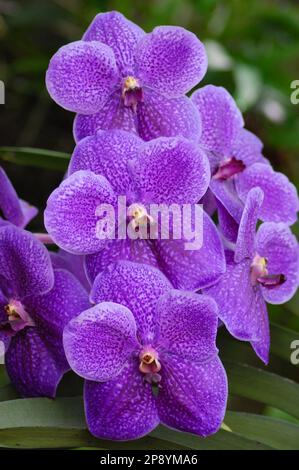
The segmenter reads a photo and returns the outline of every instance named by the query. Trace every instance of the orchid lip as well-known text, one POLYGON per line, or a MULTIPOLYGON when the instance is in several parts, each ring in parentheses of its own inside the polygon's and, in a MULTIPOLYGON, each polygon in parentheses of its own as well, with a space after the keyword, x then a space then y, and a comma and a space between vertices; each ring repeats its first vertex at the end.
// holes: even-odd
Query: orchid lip
POLYGON ((257 282, 263 286, 269 289, 274 288, 281 285, 286 281, 286 277, 282 274, 274 275, 276 274, 272 275, 268 275, 261 277, 257 278, 257 282))
POLYGON ((219 180, 227 180, 232 177, 244 171, 246 167, 242 160, 238 160, 234 157, 233 157, 221 163, 220 164, 217 170, 214 174, 212 179, 219 180))
POLYGON ((23 329, 28 326, 35 326, 34 322, 25 309, 22 303, 17 300, 11 299, 8 304, 4 308, 7 315, 7 321, 2 324, 1 328, 8 332, 15 333, 23 329))
POLYGON ((155 384, 160 383, 161 377, 159 373, 161 369, 161 364, 159 360, 159 356, 156 350, 150 346, 145 346, 142 350, 139 355, 140 362, 139 369, 141 373, 145 374, 145 380, 150 383, 155 384))
POLYGON ((132 76, 128 76, 124 81, 123 83, 122 90, 122 97, 124 102, 124 106, 129 107, 131 107, 136 114, 138 103, 143 102, 143 91, 138 80, 132 76))

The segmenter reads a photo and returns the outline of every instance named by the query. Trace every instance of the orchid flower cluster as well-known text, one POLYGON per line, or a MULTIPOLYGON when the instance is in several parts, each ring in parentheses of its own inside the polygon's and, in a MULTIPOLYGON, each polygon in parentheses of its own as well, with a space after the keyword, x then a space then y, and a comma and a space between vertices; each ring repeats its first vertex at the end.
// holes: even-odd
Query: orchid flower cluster
POLYGON ((250 342, 257 356, 266 364, 269 359, 270 335, 266 303, 279 304, 289 300, 298 288, 299 270, 298 244, 289 227, 296 221, 299 205, 296 189, 284 175, 275 171, 263 154, 263 145, 257 136, 245 129, 242 115, 230 94, 222 87, 207 85, 186 96, 203 78, 207 70, 207 58, 204 46, 194 34, 180 27, 160 26, 148 34, 116 11, 97 15, 81 40, 63 46, 51 59, 46 77, 47 88, 52 98, 62 107, 75 113, 74 136, 76 144, 65 179, 49 197, 44 216, 48 236, 30 233, 24 229, 37 210, 19 199, 5 173, 0 171, 0 206, 3 217, 0 222, 0 339, 5 344, 7 372, 19 392, 26 397, 55 397, 57 387, 64 373, 70 369, 85 379, 84 394, 86 418, 89 430, 97 437, 118 440, 136 439, 149 433, 160 423, 178 430, 208 436, 219 429, 225 414, 228 390, 227 378, 216 347, 217 330, 224 325, 236 339, 250 342), (164 239, 159 229, 154 239, 111 238, 110 233, 99 237, 96 231, 99 203, 116 207, 119 196, 125 196, 127 205, 134 208, 127 217, 136 230, 152 223, 147 210, 150 204, 202 205, 202 241, 200 249, 185 250, 185 237, 164 239), (48 251, 43 242, 46 238, 58 246, 60 251, 48 251))

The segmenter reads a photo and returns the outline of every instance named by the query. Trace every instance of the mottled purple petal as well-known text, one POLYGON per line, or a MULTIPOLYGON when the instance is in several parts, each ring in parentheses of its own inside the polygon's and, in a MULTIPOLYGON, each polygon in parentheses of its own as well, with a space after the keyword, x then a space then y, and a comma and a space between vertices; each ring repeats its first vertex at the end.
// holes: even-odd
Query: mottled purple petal
POLYGON ((23 200, 20 199, 19 201, 21 206, 21 208, 23 215, 23 222, 21 226, 22 228, 26 227, 29 223, 38 213, 38 209, 27 202, 23 200))
POLYGON ((227 379, 225 371, 220 360, 217 356, 208 361, 201 364, 184 359, 175 355, 168 356, 161 358, 162 364, 162 379, 160 383, 161 387, 157 400, 157 406, 159 417, 162 423, 170 427, 186 432, 190 432, 204 437, 214 433, 219 429, 223 420, 226 408, 227 396, 227 379))
POLYGON ((0 213, 2 213, 5 219, 17 226, 22 226, 24 222, 24 217, 18 196, 15 190, 6 174, 0 166, 0 213))
POLYGON ((238 224, 240 222, 244 208, 244 204, 239 198, 235 188, 235 183, 233 179, 225 181, 215 180, 212 177, 210 184, 210 188, 214 195, 221 203, 238 224))
POLYGON ((140 193, 142 202, 149 203, 149 202, 169 204, 175 203, 179 204, 190 203, 197 203, 207 190, 210 178, 210 173, 208 160, 204 152, 192 142, 182 138, 160 138, 144 144, 139 153, 139 159, 133 163, 131 169, 136 182, 136 186, 140 193))
POLYGON ((83 36, 83 40, 88 41, 99 41, 107 45, 113 50, 118 68, 122 75, 130 75, 134 72, 136 48, 139 41, 145 34, 141 28, 126 18, 121 13, 114 11, 110 12, 102 13, 96 16, 83 36))
POLYGON ((152 431, 159 423, 154 396, 152 392, 151 385, 145 381, 143 376, 138 369, 138 361, 132 358, 126 365, 120 374, 113 380, 103 383, 99 383, 88 381, 85 384, 84 396, 85 400, 85 411, 88 428, 95 437, 116 440, 128 440, 140 438, 152 431))
POLYGON ((155 337, 157 332, 157 322, 156 307, 159 297, 168 291, 172 286, 161 272, 151 266, 125 261, 110 266, 106 271, 98 275, 93 286, 91 294, 91 300, 96 303, 108 301, 118 303, 123 305, 130 309, 134 315, 137 325, 138 337, 142 344, 150 344, 155 337))
POLYGON ((106 101, 99 112, 91 115, 77 114, 74 121, 73 132, 76 142, 78 142, 85 137, 95 134, 97 130, 121 129, 130 132, 136 132, 137 120, 136 114, 134 114, 131 108, 124 106, 120 91, 115 91, 106 101))
POLYGON ((277 224, 273 223, 265 223, 259 228, 256 239, 256 249, 259 255, 267 259, 267 268, 270 275, 283 274, 286 282, 274 288, 261 287, 263 295, 266 301, 272 304, 280 304, 288 301, 295 293, 299 284, 299 256, 298 243, 295 236, 291 232, 288 226, 282 223, 277 224))
POLYGON ((99 175, 103 175, 110 183, 114 191, 119 195, 126 195, 130 188, 132 180, 128 171, 128 162, 132 159, 137 157, 137 151, 143 141, 134 134, 120 130, 112 130, 108 131, 99 131, 96 135, 85 138, 78 143, 73 153, 69 168, 69 175, 80 170, 89 170, 99 175))
POLYGON ((201 199, 199 202, 199 203, 203 205, 203 208, 206 213, 211 216, 216 212, 217 206, 216 202, 217 202, 215 197, 211 190, 208 188, 207 192, 205 194, 201 199))
POLYGON ((262 295, 258 292, 255 298, 255 312, 259 319, 259 327, 258 336, 256 340, 251 341, 251 345, 257 355, 266 365, 269 363, 270 341, 270 329, 268 316, 267 307, 262 295))
POLYGON ((218 217, 219 227, 223 235, 229 242, 236 243, 237 238, 238 234, 239 225, 235 220, 229 213, 219 200, 217 200, 218 217))
POLYGON ((236 188, 240 198, 245 201, 247 195, 251 188, 258 186, 264 191, 264 200, 260 212, 260 217, 263 221, 272 222, 283 222, 290 225, 296 222, 297 218, 297 212, 299 209, 299 204, 297 192, 295 187, 284 174, 276 172, 268 164, 256 163, 240 174, 236 180, 236 188))
POLYGON ((63 269, 54 269, 54 286, 48 293, 41 295, 32 295, 25 299, 25 307, 39 330, 43 332, 48 342, 54 350, 59 351, 60 355, 64 357, 62 345, 62 337, 63 329, 70 320, 90 306, 88 295, 86 291, 78 280, 69 272, 63 269))
POLYGON ((123 260, 148 264, 158 268, 158 263, 149 243, 145 240, 140 239, 132 240, 128 237, 122 241, 121 239, 109 240, 104 248, 100 252, 86 256, 85 263, 86 273, 91 283, 93 283, 97 275, 105 270, 110 265, 118 261, 123 260))
POLYGON ((56 354, 48 348, 47 338, 41 336, 37 328, 26 328, 18 333, 16 336, 12 337, 8 351, 6 354, 6 368, 9 376, 12 382, 19 392, 25 397, 32 397, 45 396, 53 398, 55 397, 57 385, 68 368, 65 359, 58 358, 56 354))
POLYGON ((233 143, 232 150, 232 156, 239 160, 243 161, 243 162, 247 167, 253 164, 258 162, 265 163, 266 161, 262 153, 263 145, 262 141, 254 134, 246 129, 241 129, 238 135, 233 143))
MULTIPOLYGON (((77 254, 84 254, 96 252, 105 246, 106 240, 97 237, 97 230, 96 230, 98 218, 96 214, 97 207, 101 204, 110 204, 116 208, 116 197, 110 184, 105 177, 95 174, 89 171, 78 171, 66 179, 61 184, 49 197, 44 215, 46 228, 56 244, 67 251, 77 254)), ((109 238, 110 231, 107 230, 106 238, 109 238)))
POLYGON ((140 41, 136 57, 137 67, 137 75, 141 82, 170 98, 177 97, 188 92, 202 79, 206 72, 207 68, 207 58, 204 46, 194 34, 180 27, 166 26, 157 27, 140 41))
POLYGON ((34 293, 36 295, 44 293, 48 291, 52 288, 54 281, 54 277, 49 254, 45 247, 30 233, 13 226, 9 225, 0 228, 0 285, 5 278, 5 285, 10 287, 10 294, 18 299, 21 299, 34 293))
POLYGON ((256 187, 251 190, 248 194, 247 197, 238 232, 238 236, 235 251, 235 261, 238 262, 242 261, 245 258, 252 258, 254 254, 255 248, 254 244, 256 231, 256 227, 259 216, 260 209, 262 205, 263 201, 263 192, 260 188, 256 187))
POLYGON ((157 306, 157 311, 159 316, 160 332, 160 346, 161 350, 174 354, 182 358, 197 362, 203 362, 210 358, 218 352, 215 344, 218 322, 218 315, 217 306, 214 300, 207 296, 199 294, 172 290, 160 297, 157 306))
MULTIPOLYGON (((238 264, 232 263, 227 263, 227 271, 217 284, 205 290, 205 293, 214 298, 218 305, 219 309, 219 317, 224 323, 231 334, 237 339, 257 343, 267 344, 269 340, 266 336, 266 329, 265 324, 268 320, 266 310, 263 306, 263 300, 259 286, 253 287, 250 280, 250 272, 251 260, 244 260, 238 264)), ((266 356, 263 355, 262 360, 266 362, 266 356)))
POLYGON ((145 88, 143 92, 144 97, 143 102, 139 103, 137 108, 138 128, 139 135, 146 141, 148 141, 162 136, 166 137, 179 136, 198 142, 201 134, 201 118, 199 113, 189 98, 184 96, 172 99, 168 99, 159 93, 153 90, 145 88))
POLYGON ((172 239, 166 240, 158 240, 154 241, 155 253, 159 262, 160 268, 172 283, 175 288, 194 291, 216 283, 225 271, 225 261, 223 245, 216 227, 208 215, 203 212, 203 227, 202 231, 203 237, 203 243, 201 249, 186 250, 185 243, 190 240, 183 238, 179 240, 172 239))
POLYGON ((53 267, 57 269, 63 269, 69 271, 75 278, 79 280, 79 281, 86 291, 90 291, 90 284, 87 278, 85 271, 85 256, 75 255, 60 249, 58 252, 51 252, 50 254, 53 267))
POLYGON ((98 112, 107 100, 118 80, 118 74, 113 51, 107 46, 95 41, 88 42, 82 41, 76 41, 60 48, 52 58, 50 62, 46 77, 46 83, 48 91, 53 100, 66 109, 77 113, 88 114, 98 112))
POLYGON ((202 133, 200 143, 204 148, 214 152, 219 155, 219 160, 232 157, 231 151, 233 143, 244 124, 243 118, 241 113, 232 97, 224 87, 217 87, 212 85, 208 85, 195 91, 192 95, 191 99, 201 114, 202 122, 202 133))
POLYGON ((78 316, 69 322, 64 331, 63 336, 63 342, 66 356, 71 367, 77 374, 89 380, 100 381, 105 381, 110 380, 117 376, 123 368, 126 362, 136 349, 138 353, 138 343, 136 337, 136 325, 132 312, 122 305, 110 302, 103 302, 83 312, 78 316))

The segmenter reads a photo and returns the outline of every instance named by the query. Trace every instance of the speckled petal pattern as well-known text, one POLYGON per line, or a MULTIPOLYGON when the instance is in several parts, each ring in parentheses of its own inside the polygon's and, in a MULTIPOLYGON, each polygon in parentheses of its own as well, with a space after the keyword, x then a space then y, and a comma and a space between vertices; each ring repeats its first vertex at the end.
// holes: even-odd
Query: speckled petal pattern
POLYGON ((72 369, 79 375, 89 380, 98 381, 105 381, 110 380, 118 375, 135 349, 138 351, 138 345, 136 337, 136 326, 134 318, 130 310, 122 305, 110 302, 103 302, 85 311, 69 322, 64 331, 63 336, 63 343, 67 359, 72 369))
POLYGON ((224 417, 227 399, 227 380, 225 371, 221 362, 217 356, 202 364, 189 361, 175 355, 162 357, 163 369, 163 375, 160 389, 157 400, 157 406, 159 417, 162 423, 170 427, 186 432, 190 432, 204 437, 214 433, 219 429, 224 417))
POLYGON ((201 118, 198 111, 190 99, 186 96, 170 99, 151 89, 145 88, 143 91, 144 97, 143 101, 139 104, 137 109, 138 127, 139 135, 146 141, 161 137, 168 137, 181 136, 196 142, 199 141, 201 134, 201 118))
POLYGON ((157 27, 150 33, 144 36, 138 46, 138 50, 136 56, 137 75, 143 83, 152 88, 169 97, 177 97, 188 92, 202 79, 206 72, 207 68, 207 58, 204 46, 194 34, 180 27, 166 26, 157 27))
MULTIPOLYGON (((98 218, 96 214, 97 207, 101 204, 111 204, 111 206, 116 207, 116 197, 110 184, 104 176, 97 175, 90 171, 78 171, 66 179, 61 184, 50 196, 47 202, 47 207, 44 214, 45 220, 45 225, 47 230, 57 245, 65 250, 75 254, 83 254, 92 253, 97 251, 104 247, 107 240, 104 238, 98 238, 97 231, 97 224, 98 218)), ((108 239, 110 232, 108 228, 106 235, 108 239)))
POLYGON ((108 98, 100 110, 100 111, 90 115, 81 114, 77 114, 74 121, 73 130, 75 141, 78 142, 85 137, 95 134, 97 130, 121 129, 125 131, 137 133, 137 116, 133 112, 131 108, 124 106, 120 91, 114 91, 108 98))
POLYGON ((53 100, 66 109, 77 113, 88 114, 98 112, 105 103, 119 79, 113 52, 109 47, 96 41, 87 42, 83 41, 77 41, 61 47, 51 59, 46 76, 46 83, 48 91, 53 100))
POLYGON ((231 152, 234 141, 235 140, 244 124, 242 115, 232 97, 225 88, 211 85, 208 85, 195 91, 192 95, 191 99, 201 114, 202 122, 202 133, 200 143, 204 148, 214 152, 219 156, 219 161, 227 159, 232 157, 231 152))
POLYGON ((32 294, 38 295, 47 292, 52 288, 54 281, 54 276, 49 254, 44 246, 30 233, 20 229, 12 225, 6 225, 0 229, 0 289, 5 282, 5 286, 9 286, 10 295, 17 299, 21 299, 32 294))
POLYGON ((119 303, 125 306, 131 310, 134 316, 137 326, 139 340, 143 344, 150 344, 156 336, 157 332, 157 322, 156 307, 159 297, 169 290, 172 286, 162 273, 156 269, 150 266, 126 261, 121 261, 110 266, 104 273, 98 275, 94 283, 91 293, 91 300, 96 303, 107 301, 119 303))
POLYGON ((0 210, 3 215, 5 219, 17 226, 22 226, 24 221, 24 217, 20 203, 20 201, 15 190, 6 174, 0 166, 0 210))
POLYGON ((208 160, 204 152, 197 146, 193 143, 183 138, 159 138, 145 144, 140 148, 139 159, 132 164, 131 170, 135 179, 137 189, 140 193, 142 202, 147 203, 153 202, 156 203, 172 204, 197 203, 205 193, 208 187, 210 178, 210 173, 208 160))
POLYGON ((270 274, 283 274, 286 280, 283 284, 271 289, 265 287, 261 287, 265 300, 272 304, 280 304, 288 301, 295 293, 299 285, 299 249, 297 239, 292 233, 288 226, 282 223, 277 224, 273 223, 263 223, 260 227, 257 233, 256 242, 256 250, 259 254, 267 259, 267 268, 270 274))
POLYGON ((270 165, 261 163, 256 163, 248 168, 242 173, 238 177, 236 181, 236 188, 240 198, 244 201, 251 188, 258 186, 264 191, 264 200, 260 212, 260 218, 266 222, 282 222, 291 225, 297 221, 297 213, 299 209, 299 202, 296 188, 288 179, 284 174, 276 172, 272 169, 270 165))
POLYGON ((117 195, 126 195, 130 188, 132 183, 128 167, 128 162, 137 157, 139 148, 143 142, 141 139, 134 134, 120 130, 111 130, 109 131, 100 131, 94 136, 87 137, 78 143, 72 155, 68 173, 70 175, 75 172, 81 170, 90 170, 96 174, 101 175, 107 178, 117 195))
POLYGON ((113 50, 115 57, 117 66, 120 72, 123 76, 130 75, 134 72, 135 66, 135 57, 137 44, 145 34, 141 28, 126 18, 121 13, 115 11, 97 14, 82 38, 86 41, 98 41, 107 45, 113 50))
POLYGON ((144 381, 144 378, 138 369, 138 361, 136 358, 128 361, 121 373, 113 380, 103 383, 86 381, 84 391, 86 420, 90 431, 95 437, 116 440, 130 440, 140 438, 152 431, 159 423, 154 396, 150 384, 144 381))
POLYGON ((157 310, 159 317, 161 343, 160 344, 161 349, 191 361, 202 362, 217 354, 217 350, 215 342, 218 323, 218 313, 217 306, 214 300, 204 295, 176 290, 172 290, 160 297, 157 306, 157 310))

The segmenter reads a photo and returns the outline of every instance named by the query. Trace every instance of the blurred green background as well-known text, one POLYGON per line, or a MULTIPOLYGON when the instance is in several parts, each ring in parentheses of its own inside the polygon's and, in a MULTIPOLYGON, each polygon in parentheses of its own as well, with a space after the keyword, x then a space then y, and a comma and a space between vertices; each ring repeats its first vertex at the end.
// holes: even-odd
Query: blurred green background
MULTIPOLYGON (((80 38, 94 16, 101 11, 118 10, 148 31, 160 24, 180 25, 194 32, 206 45, 209 57, 209 70, 201 85, 211 83, 224 86, 232 93, 245 116, 246 126, 260 137, 265 145, 265 156, 269 158, 275 169, 283 172, 299 187, 299 104, 291 104, 291 83, 299 78, 299 0, 293 0, 125 0, 0 0, 0 78, 6 85, 6 104, 0 106, 0 146, 26 146, 57 150, 70 153, 73 148, 72 127, 73 115, 59 107, 50 99, 45 88, 44 79, 49 60, 60 46, 80 38)), ((63 172, 46 169, 22 166, 1 162, 22 198, 43 209, 49 194, 60 182, 63 172)), ((274 353, 281 356, 289 362, 289 338, 299 338, 299 301, 298 296, 285 306, 270 307, 272 320, 295 331, 283 341, 282 332, 274 329, 272 333, 274 353)), ((235 348, 230 345, 226 352, 232 357, 262 367, 250 350, 235 343, 235 348)), ((299 369, 277 359, 271 361, 271 369, 297 381, 299 369)), ((237 399, 231 403, 231 408, 250 410, 272 415, 279 412, 251 401, 239 403, 237 399)), ((39 216, 31 225, 32 230, 42 230, 42 209, 39 216)), ((220 341, 226 342, 225 331, 220 341)), ((293 228, 299 235, 298 227, 293 228)))

